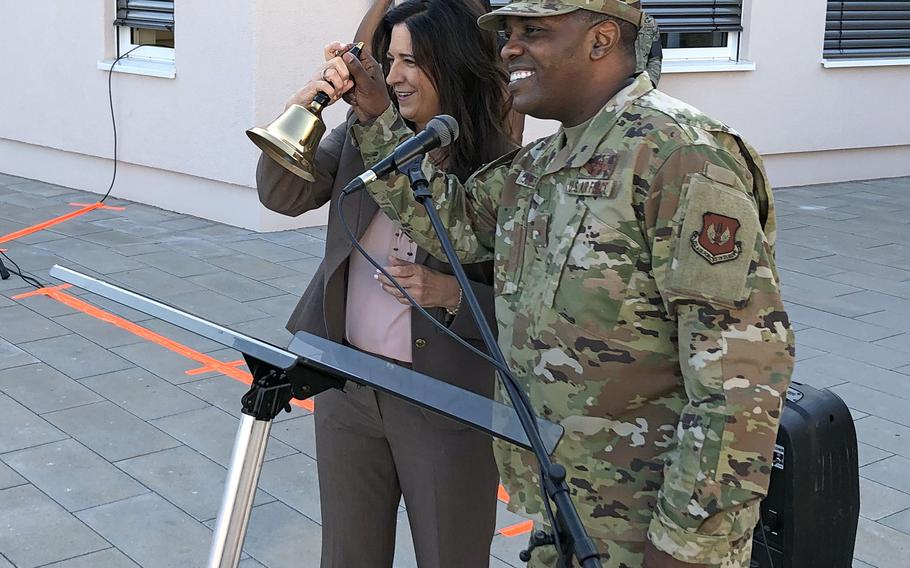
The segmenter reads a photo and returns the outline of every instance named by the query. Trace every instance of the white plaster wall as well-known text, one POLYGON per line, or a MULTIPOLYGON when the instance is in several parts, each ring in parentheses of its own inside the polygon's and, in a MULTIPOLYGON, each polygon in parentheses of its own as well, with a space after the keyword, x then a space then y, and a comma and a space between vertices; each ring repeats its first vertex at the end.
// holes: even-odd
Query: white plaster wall
MULTIPOLYGON (((211 18, 212 3, 179 0, 176 5, 176 79, 165 79, 119 73, 113 75, 114 105, 118 123, 120 165, 114 195, 253 229, 270 230, 324 223, 325 209, 294 219, 271 213, 259 205, 254 188, 257 151, 243 133, 249 126, 266 124, 281 112, 285 100, 310 77, 322 59, 322 47, 331 40, 351 38, 370 0, 337 0, 329 4, 306 0, 224 0, 217 3, 216 19, 211 18)), ((746 28, 741 55, 757 64, 756 72, 665 74, 660 88, 735 126, 764 154, 773 183, 780 186, 910 174, 910 112, 906 112, 906 92, 910 91, 910 67, 824 69, 821 65, 825 1, 746 0, 746 28)), ((0 0, 0 19, 5 25, 0 41, 0 171, 101 193, 107 189, 111 173, 112 138, 107 97, 107 73, 97 69, 97 61, 114 56, 114 0, 59 0, 42 3, 0 0)), ((527 141, 553 132, 556 123, 529 119, 525 137, 527 141)), ((346 109, 343 103, 325 112, 329 129, 342 120, 346 109)))
MULTIPOLYGON (((735 127, 764 155, 772 182, 779 186, 905 175, 910 175, 910 113, 907 109, 907 94, 910 90, 910 66, 826 69, 821 66, 826 4, 825 0, 746 0, 742 58, 756 62, 756 71, 746 72, 667 73, 661 78, 660 89, 735 127), (876 148, 882 149, 877 160, 876 148)), ((526 140, 549 134, 555 129, 555 124, 530 120, 526 140)))

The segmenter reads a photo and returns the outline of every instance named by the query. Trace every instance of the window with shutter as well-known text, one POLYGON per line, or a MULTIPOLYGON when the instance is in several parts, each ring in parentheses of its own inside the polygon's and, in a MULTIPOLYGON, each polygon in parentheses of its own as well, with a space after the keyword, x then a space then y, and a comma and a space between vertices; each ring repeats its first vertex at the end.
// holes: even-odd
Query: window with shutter
POLYGON ((852 0, 850 1, 827 1, 827 8, 823 55, 825 59, 879 59, 910 58, 910 0, 889 1, 852 0))
POLYGON ((118 57, 134 49, 129 58, 170 61, 174 61, 174 0, 116 0, 116 18, 113 23, 118 27, 118 57))
POLYGON ((660 31, 665 60, 721 60, 734 61, 738 60, 739 37, 742 30, 742 0, 642 0, 642 9, 657 20, 660 31))

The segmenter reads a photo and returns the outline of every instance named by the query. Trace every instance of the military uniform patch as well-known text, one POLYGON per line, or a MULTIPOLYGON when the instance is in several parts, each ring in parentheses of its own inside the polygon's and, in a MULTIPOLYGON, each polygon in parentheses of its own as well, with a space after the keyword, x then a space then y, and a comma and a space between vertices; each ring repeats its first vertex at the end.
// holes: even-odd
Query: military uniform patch
POLYGON ((709 263, 714 264, 735 260, 740 254, 742 250, 742 243, 736 240, 736 236, 741 224, 737 219, 711 212, 705 212, 702 217, 702 229, 692 233, 690 239, 693 249, 709 263))

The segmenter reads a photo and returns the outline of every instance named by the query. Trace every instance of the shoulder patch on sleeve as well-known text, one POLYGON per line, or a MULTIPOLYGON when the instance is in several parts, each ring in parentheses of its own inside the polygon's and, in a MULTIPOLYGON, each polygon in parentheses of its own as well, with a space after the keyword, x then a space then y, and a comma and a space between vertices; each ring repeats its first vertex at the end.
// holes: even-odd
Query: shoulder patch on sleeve
MULTIPOLYGON (((756 247, 761 241, 761 229, 755 204, 746 193, 719 180, 698 173, 690 175, 681 207, 684 211, 669 273, 669 289, 676 297, 694 297, 733 307, 742 306, 748 299, 747 281, 756 247)), ((718 166, 712 173, 719 171, 733 173, 718 166)), ((731 181, 736 184, 735 176, 731 181)))

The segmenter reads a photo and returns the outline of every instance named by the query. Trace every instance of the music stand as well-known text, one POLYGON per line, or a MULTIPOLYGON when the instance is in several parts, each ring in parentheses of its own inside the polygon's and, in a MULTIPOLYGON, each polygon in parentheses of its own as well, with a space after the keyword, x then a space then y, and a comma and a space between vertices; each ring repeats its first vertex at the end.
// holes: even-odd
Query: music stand
MULTIPOLYGON (((305 399, 330 388, 342 388, 348 380, 392 395, 524 448, 532 448, 513 408, 471 392, 306 332, 297 332, 286 350, 224 327, 161 302, 61 266, 56 265, 49 270, 51 276, 190 331, 241 352, 253 376, 251 388, 241 399, 242 415, 233 448, 224 495, 214 531, 207 568, 234 568, 238 566, 272 421, 283 410, 290 411, 291 398, 305 399)), ((536 418, 541 437, 548 454, 552 454, 563 433, 562 427, 542 419, 536 418)))

